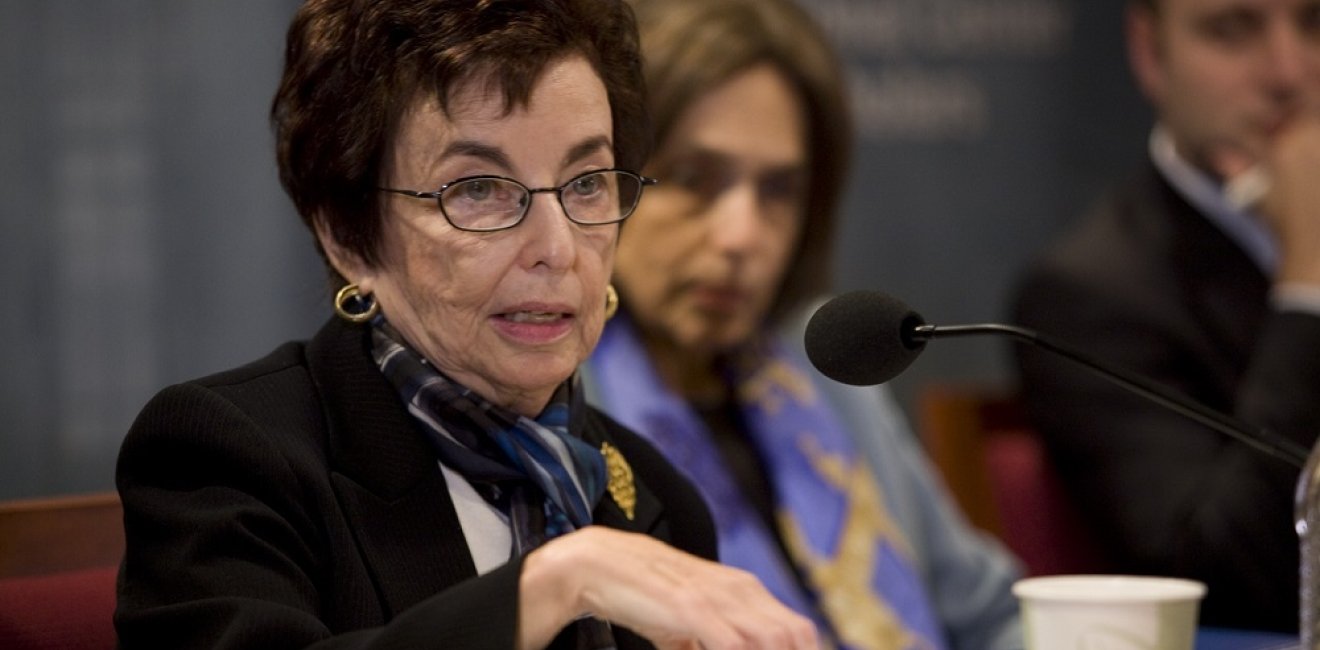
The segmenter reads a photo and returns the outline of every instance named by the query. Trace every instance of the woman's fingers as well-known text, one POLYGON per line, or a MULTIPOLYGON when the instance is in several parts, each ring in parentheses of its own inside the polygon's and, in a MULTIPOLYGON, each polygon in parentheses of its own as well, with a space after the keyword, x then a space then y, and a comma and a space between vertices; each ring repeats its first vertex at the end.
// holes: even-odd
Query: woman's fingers
POLYGON ((647 536, 599 527, 590 527, 556 539, 529 555, 523 573, 557 575, 576 613, 587 612, 638 633, 662 648, 747 649, 813 649, 819 647, 813 623, 776 600, 752 574, 679 551, 647 536))

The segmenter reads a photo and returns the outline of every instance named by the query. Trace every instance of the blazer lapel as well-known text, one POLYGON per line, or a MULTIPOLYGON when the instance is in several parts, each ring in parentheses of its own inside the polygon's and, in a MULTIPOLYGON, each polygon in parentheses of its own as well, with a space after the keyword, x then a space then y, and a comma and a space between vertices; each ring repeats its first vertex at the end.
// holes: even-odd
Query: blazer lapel
MULTIPOLYGON (((358 552, 375 579, 378 592, 392 616, 454 584, 478 575, 435 455, 389 383, 370 357, 368 329, 333 319, 308 345, 308 363, 326 406, 331 478, 348 526, 357 533, 358 552)), ((669 538, 665 531, 655 531, 664 510, 652 491, 635 474, 631 482, 635 497, 631 518, 609 490, 592 513, 595 524, 669 538)), ((603 420, 592 412, 583 425, 583 438, 598 448, 613 438, 603 420)))
POLYGON ((606 443, 614 444, 617 458, 611 462, 607 457, 607 490, 593 512, 593 523, 623 530, 645 533, 652 533, 663 512, 661 502, 639 477, 642 472, 637 471, 613 439, 602 419, 591 412, 586 416, 581 438, 599 449, 606 443), (618 474, 626 470, 631 479, 621 478, 618 474), (632 506, 631 516, 624 509, 627 504, 632 506), (625 496, 631 490, 631 499, 625 496))
POLYGON ((1167 198, 1172 204, 1164 208, 1170 222, 1169 243, 1174 257, 1171 268, 1178 272, 1186 309, 1196 317, 1197 331, 1209 334, 1200 353, 1216 360, 1217 384, 1221 387, 1235 385, 1245 366, 1259 328, 1266 314, 1269 279, 1249 256, 1221 230, 1164 183, 1167 198))
POLYGON ((399 397, 370 357, 368 327, 351 325, 335 319, 321 330, 308 347, 309 367, 326 404, 331 478, 348 526, 357 533, 358 552, 376 581, 376 587, 391 616, 458 582, 476 575, 476 570, 435 454, 415 427, 399 397))

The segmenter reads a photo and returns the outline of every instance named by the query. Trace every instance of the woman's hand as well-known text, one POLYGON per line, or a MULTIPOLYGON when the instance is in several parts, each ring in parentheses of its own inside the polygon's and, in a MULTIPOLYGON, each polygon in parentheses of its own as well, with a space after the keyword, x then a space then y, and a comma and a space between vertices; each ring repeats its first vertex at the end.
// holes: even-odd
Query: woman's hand
POLYGON ((819 646, 813 623, 777 601, 752 574, 687 554, 648 536, 595 526, 554 539, 525 557, 520 586, 518 647, 525 649, 545 647, 558 631, 585 612, 632 630, 663 649, 684 648, 725 649, 814 649, 819 646))

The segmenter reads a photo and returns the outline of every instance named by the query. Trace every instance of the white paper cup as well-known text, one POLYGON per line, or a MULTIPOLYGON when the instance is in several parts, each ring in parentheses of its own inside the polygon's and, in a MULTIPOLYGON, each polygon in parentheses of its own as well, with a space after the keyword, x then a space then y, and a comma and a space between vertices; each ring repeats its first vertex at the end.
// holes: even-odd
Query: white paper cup
POLYGON ((1023 579, 1014 584, 1013 593, 1020 599, 1027 650, 1192 650, 1200 602, 1205 593, 1205 584, 1190 580, 1160 577, 1108 575, 1059 575, 1023 579))

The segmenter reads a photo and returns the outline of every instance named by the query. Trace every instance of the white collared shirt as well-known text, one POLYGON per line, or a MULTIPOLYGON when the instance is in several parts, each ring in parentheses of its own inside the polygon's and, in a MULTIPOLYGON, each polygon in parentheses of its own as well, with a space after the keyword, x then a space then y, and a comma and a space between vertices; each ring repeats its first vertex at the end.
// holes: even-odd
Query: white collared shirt
MULTIPOLYGON (((1244 251, 1268 278, 1276 274, 1279 258, 1278 242, 1272 231, 1258 214, 1233 206, 1224 194, 1222 183, 1189 163, 1180 156, 1167 129, 1157 124, 1152 130, 1149 140, 1149 152, 1154 165, 1175 190, 1244 251)), ((1271 291, 1271 305, 1279 311, 1301 311, 1320 315, 1320 287, 1298 284, 1276 284, 1271 291)))
POLYGON ((506 564, 511 557, 512 533, 508 518, 480 495, 467 479, 441 462, 438 462, 448 486, 451 498, 478 573, 482 574, 506 564))

